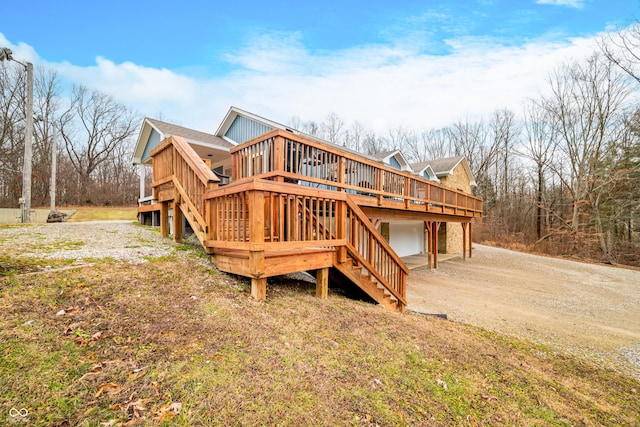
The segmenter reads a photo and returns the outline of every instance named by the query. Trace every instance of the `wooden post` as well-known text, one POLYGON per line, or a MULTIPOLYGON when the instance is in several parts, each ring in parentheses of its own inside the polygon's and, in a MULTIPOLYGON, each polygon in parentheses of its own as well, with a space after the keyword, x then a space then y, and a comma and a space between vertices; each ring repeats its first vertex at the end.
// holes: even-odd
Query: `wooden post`
MULTIPOLYGON (((378 169, 378 182, 377 184, 378 188, 376 188, 380 191, 383 191, 384 185, 384 170, 380 169, 378 169)), ((383 202, 383 196, 380 194, 378 194, 377 199, 378 206, 381 206, 383 202)))
POLYGON ((469 234, 468 232, 469 238, 469 258, 473 257, 472 256, 472 224, 473 223, 469 222, 468 226, 469 234))
POLYGON ((408 209, 410 201, 409 198, 411 196, 410 185, 411 187, 411 182, 409 177, 405 177, 404 182, 404 201, 405 209, 408 209))
MULTIPOLYGON (((261 191, 251 191, 247 199, 248 206, 249 226, 249 239, 250 243, 264 243, 264 193, 261 191)), ((263 277, 265 269, 265 263, 264 250, 255 251, 250 249, 249 256, 249 267, 252 280, 251 293, 252 297, 259 301, 266 298, 267 277, 263 277)))
POLYGON ((337 181, 339 185, 339 191, 344 192, 345 190, 344 186, 345 182, 346 170, 346 161, 344 156, 340 156, 338 162, 338 172, 337 181))
POLYGON ((463 260, 466 260, 467 244, 467 237, 466 239, 467 233, 467 223, 463 222, 461 223, 462 229, 462 234, 463 254, 463 260))
POLYGON ((168 202, 164 201, 160 203, 160 232, 162 237, 167 237, 169 233, 169 229, 168 206, 168 202))
MULTIPOLYGON (((286 153, 285 146, 285 141, 284 137, 280 136, 276 136, 274 139, 273 162, 275 172, 285 172, 285 157, 286 153)), ((284 182, 284 177, 280 176, 277 176, 273 178, 277 182, 284 182)))
MULTIPOLYGON (((336 225, 337 239, 347 239, 347 209, 346 201, 338 201, 336 209, 336 225)), ((347 261, 346 252, 346 246, 340 246, 336 248, 337 254, 337 262, 341 264, 347 261)))
POLYGON ((183 226, 182 228, 183 220, 183 214, 179 203, 174 203, 173 222, 173 238, 174 242, 178 243, 182 243, 183 226))
POLYGON ((438 267, 438 251, 439 247, 438 240, 438 230, 441 222, 435 221, 432 222, 433 234, 432 238, 433 242, 433 268, 437 269, 438 267))
POLYGON ((329 268, 321 268, 316 271, 316 296, 325 300, 328 296, 329 268))
POLYGON ((428 260, 428 268, 430 269, 432 268, 433 258, 433 235, 432 231, 433 227, 431 221, 425 221, 425 227, 427 231, 428 236, 427 240, 428 250, 427 248, 428 260))
POLYGON ((251 295, 256 301, 261 301, 266 299, 266 295, 267 279, 266 277, 262 278, 257 278, 253 277, 251 280, 251 295))

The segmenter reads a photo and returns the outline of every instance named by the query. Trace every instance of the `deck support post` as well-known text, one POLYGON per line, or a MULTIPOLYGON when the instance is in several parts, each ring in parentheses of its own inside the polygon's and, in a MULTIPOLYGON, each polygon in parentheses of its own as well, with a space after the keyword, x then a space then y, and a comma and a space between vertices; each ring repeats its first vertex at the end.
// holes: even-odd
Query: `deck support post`
POLYGON ((329 271, 329 268, 321 268, 316 271, 316 296, 322 299, 326 299, 328 296, 329 271))
POLYGON ((167 201, 160 202, 160 232, 162 237, 167 237, 169 233, 169 222, 168 209, 169 205, 167 201))
POLYGON ((266 299, 266 295, 267 279, 266 277, 258 278, 251 278, 251 295, 256 301, 261 301, 266 299))
POLYGON ((180 204, 176 203, 174 204, 173 219, 173 238, 174 242, 178 243, 182 243, 183 227, 183 213, 181 209, 180 204))
POLYGON ((431 221, 425 221, 425 226, 427 237, 427 245, 428 265, 428 269, 432 269, 433 259, 433 226, 431 221))
POLYGON ((473 257, 472 256, 472 224, 473 223, 469 222, 468 227, 468 232, 469 238, 468 236, 469 244, 469 258, 473 257))
POLYGON ((462 236, 463 256, 463 260, 466 260, 467 250, 467 227, 468 223, 463 222, 461 223, 462 231, 462 236))
MULTIPOLYGON (((264 232, 265 216, 264 207, 265 198, 263 191, 250 191, 247 199, 248 205, 249 231, 249 241, 253 244, 264 243, 264 232)), ((251 294, 253 298, 259 301, 266 299, 266 294, 267 278, 263 276, 265 272, 265 255, 264 250, 250 250, 249 255, 249 270, 252 277, 251 294)))
POLYGON ((433 268, 436 269, 438 268, 438 250, 439 246, 438 239, 438 230, 440 225, 440 221, 433 221, 432 224, 432 241, 433 263, 433 268))

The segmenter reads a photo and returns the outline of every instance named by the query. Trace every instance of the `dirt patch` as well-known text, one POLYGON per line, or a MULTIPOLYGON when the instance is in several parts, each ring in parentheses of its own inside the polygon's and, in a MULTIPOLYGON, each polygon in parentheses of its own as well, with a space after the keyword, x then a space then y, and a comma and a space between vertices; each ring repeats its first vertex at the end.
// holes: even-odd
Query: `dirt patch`
POLYGON ((420 269, 412 270, 409 276, 407 293, 410 309, 431 313, 444 313, 452 320, 467 323, 549 345, 557 349, 605 363, 613 363, 640 376, 640 277, 640 271, 570 261, 533 255, 480 245, 474 245, 473 257, 464 261, 458 258, 440 264, 437 270, 420 269))

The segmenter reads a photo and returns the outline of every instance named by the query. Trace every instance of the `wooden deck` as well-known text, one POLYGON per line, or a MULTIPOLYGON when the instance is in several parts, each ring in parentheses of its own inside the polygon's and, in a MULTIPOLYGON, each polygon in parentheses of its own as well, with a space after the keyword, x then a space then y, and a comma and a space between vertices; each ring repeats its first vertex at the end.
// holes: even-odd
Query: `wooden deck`
POLYGON ((406 304, 406 277, 409 270, 376 228, 381 220, 400 218, 424 221, 429 233, 430 264, 437 267, 438 227, 441 222, 459 222, 470 236, 472 219, 482 216, 482 199, 392 168, 353 153, 284 131, 276 130, 232 149, 232 183, 219 187, 219 180, 181 137, 170 137, 152 151, 154 205, 141 206, 140 213, 154 209, 160 212, 160 227, 163 237, 169 234, 168 209, 173 208, 173 234, 177 241, 182 234, 182 217, 186 218, 214 264, 221 270, 249 277, 252 281, 252 294, 257 300, 266 298, 267 277, 301 271, 314 271, 317 281, 317 295, 326 297, 330 270, 334 270, 358 286, 378 302, 388 308, 403 311, 406 304))

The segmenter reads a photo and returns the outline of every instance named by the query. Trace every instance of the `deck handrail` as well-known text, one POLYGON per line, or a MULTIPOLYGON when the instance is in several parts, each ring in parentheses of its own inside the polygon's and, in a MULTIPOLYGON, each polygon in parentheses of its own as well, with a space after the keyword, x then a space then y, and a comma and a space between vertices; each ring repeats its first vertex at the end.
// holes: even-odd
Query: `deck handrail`
POLYGON ((276 182, 259 178, 251 178, 209 191, 203 196, 209 205, 211 229, 208 238, 203 242, 206 247, 216 249, 252 251, 294 249, 315 247, 346 248, 347 253, 402 305, 406 305, 406 279, 409 269, 377 231, 371 222, 347 193, 276 182))
POLYGON ((348 220, 350 225, 347 237, 347 248, 349 255, 355 258, 367 271, 371 275, 399 301, 402 305, 406 305, 406 279, 409 269, 387 242, 377 231, 366 215, 350 197, 346 198, 348 220))
POLYGON ((301 181, 308 185, 344 191, 370 197, 380 206, 395 202, 403 202, 405 209, 465 216, 478 217, 482 215, 482 199, 459 190, 450 188, 405 171, 398 170, 358 154, 296 134, 277 129, 231 149, 234 174, 233 179, 238 180, 251 177, 269 178, 282 181, 301 181))
POLYGON ((242 250, 269 250, 345 246, 346 240, 337 235, 335 218, 338 203, 346 201, 346 195, 335 192, 253 178, 214 189, 205 193, 204 198, 209 206, 208 210, 212 227, 204 244, 211 248, 222 248, 242 250), (264 230, 251 229, 260 223, 264 230), (260 198, 256 203, 255 197, 260 198))
POLYGON ((208 225, 205 218, 207 217, 204 196, 205 192, 216 187, 220 180, 206 165, 189 145, 184 138, 176 136, 170 136, 150 152, 153 166, 153 181, 151 186, 154 190, 169 182, 180 199, 179 205, 185 214, 199 225, 200 230, 194 229, 200 240, 204 240, 205 235, 208 230, 208 225))

